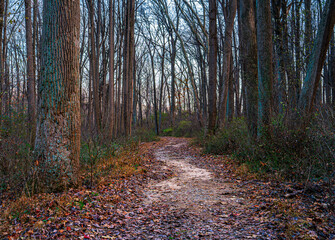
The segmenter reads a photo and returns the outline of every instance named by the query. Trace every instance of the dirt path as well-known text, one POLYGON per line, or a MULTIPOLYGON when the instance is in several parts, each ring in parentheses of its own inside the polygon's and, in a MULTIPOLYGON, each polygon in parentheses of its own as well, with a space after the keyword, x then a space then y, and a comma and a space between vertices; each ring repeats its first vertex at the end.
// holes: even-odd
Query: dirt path
POLYGON ((172 220, 166 225, 157 226, 157 228, 169 229, 167 236, 173 236, 169 239, 195 239, 199 238, 204 239, 272 239, 273 233, 266 225, 266 221, 259 216, 252 215, 251 210, 253 203, 243 198, 245 194, 242 188, 228 178, 220 176, 213 172, 207 167, 197 166, 204 162, 204 159, 192 156, 190 149, 188 140, 177 138, 165 138, 166 143, 159 148, 155 149, 153 154, 157 164, 155 172, 159 175, 167 171, 172 172, 169 178, 164 180, 151 180, 145 188, 144 192, 146 197, 143 202, 146 208, 163 208, 172 220))
MULTIPOLYGON (((84 188, 74 189, 58 194, 42 194, 34 197, 34 204, 29 204, 33 199, 23 199, 15 205, 18 210, 25 210, 19 219, 13 216, 8 220, 0 218, 0 239, 147 239, 304 239, 334 239, 334 225, 335 219, 330 217, 321 200, 316 203, 317 191, 312 192, 313 199, 301 193, 302 186, 270 180, 255 180, 250 174, 242 177, 238 166, 227 156, 202 155, 198 149, 189 146, 189 140, 181 138, 163 137, 159 142, 142 143, 137 151, 129 155, 141 159, 138 173, 127 177, 108 178, 91 189, 84 188)), ((0 211, 6 206, 0 203, 0 211)))
POLYGON ((243 203, 244 199, 234 196, 234 185, 227 183, 220 183, 215 178, 213 173, 203 168, 200 168, 189 162, 193 157, 181 152, 181 148, 186 147, 188 143, 186 140, 182 141, 178 139, 170 139, 168 143, 161 148, 155 151, 154 157, 161 163, 161 168, 170 170, 174 173, 173 177, 163 181, 153 181, 148 184, 146 192, 147 198, 144 204, 149 204, 153 202, 161 202, 169 205, 170 210, 179 209, 177 210, 182 210, 186 213, 190 213, 210 218, 212 215, 210 210, 216 205, 226 204, 226 208, 234 208, 243 203))

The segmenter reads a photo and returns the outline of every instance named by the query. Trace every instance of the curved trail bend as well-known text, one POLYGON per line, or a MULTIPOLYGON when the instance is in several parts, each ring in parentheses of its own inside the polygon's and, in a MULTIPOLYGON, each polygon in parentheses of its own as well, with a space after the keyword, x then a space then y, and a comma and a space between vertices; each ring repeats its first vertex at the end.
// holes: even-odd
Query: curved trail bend
POLYGON ((162 170, 167 169, 171 170, 174 174, 173 177, 163 181, 153 181, 148 184, 146 193, 147 197, 144 203, 149 204, 153 202, 162 202, 168 205, 171 210, 177 209, 180 210, 198 215, 203 215, 207 217, 211 215, 210 210, 213 205, 218 205, 225 204, 232 208, 242 203, 243 199, 233 195, 233 187, 231 184, 219 182, 215 177, 213 173, 203 168, 200 168, 191 163, 192 157, 186 154, 182 150, 183 147, 187 147, 188 142, 186 140, 176 139, 170 139, 168 143, 155 151, 154 155, 156 159, 161 165, 162 170))
POLYGON ((272 227, 269 228, 269 221, 254 212, 254 204, 248 196, 245 186, 239 184, 240 180, 236 179, 229 170, 225 170, 225 165, 212 164, 211 159, 207 159, 202 157, 189 146, 189 140, 181 138, 164 137, 152 151, 154 158, 152 172, 157 176, 169 176, 164 178, 158 177, 153 177, 145 187, 143 204, 145 209, 160 209, 165 216, 163 221, 157 219, 155 228, 164 229, 168 236, 175 236, 171 239, 272 239, 273 234, 272 227))

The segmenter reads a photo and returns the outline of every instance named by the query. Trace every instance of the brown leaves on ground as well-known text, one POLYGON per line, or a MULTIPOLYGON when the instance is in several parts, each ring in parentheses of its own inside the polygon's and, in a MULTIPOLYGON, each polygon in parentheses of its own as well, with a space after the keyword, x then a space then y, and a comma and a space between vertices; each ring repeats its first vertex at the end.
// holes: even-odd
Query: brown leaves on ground
MULTIPOLYGON (((227 156, 202 155, 199 149, 187 146, 189 139, 163 138, 158 142, 142 143, 136 151, 130 151, 119 160, 112 160, 114 165, 118 163, 117 172, 113 171, 108 175, 104 175, 97 181, 92 189, 85 188, 71 189, 64 193, 52 194, 40 194, 29 198, 25 197, 14 200, 3 198, 0 203, 0 239, 79 239, 200 239, 330 239, 334 238, 335 228, 334 216, 329 210, 329 205, 325 200, 327 195, 325 186, 321 181, 307 187, 297 183, 286 183, 270 180, 258 180, 249 175, 246 167, 241 167, 227 156), (214 180, 218 184, 229 184, 231 189, 220 193, 222 197, 210 206, 198 206, 209 214, 201 214, 189 212, 185 209, 171 208, 172 203, 161 201, 155 201, 149 204, 144 204, 147 197, 146 192, 150 182, 158 182, 173 178, 178 174, 174 169, 155 158, 155 153, 173 141, 175 145, 170 150, 174 151, 179 157, 183 156, 188 159, 188 163, 211 172, 214 180)), ((106 160, 105 168, 111 163, 106 160)))

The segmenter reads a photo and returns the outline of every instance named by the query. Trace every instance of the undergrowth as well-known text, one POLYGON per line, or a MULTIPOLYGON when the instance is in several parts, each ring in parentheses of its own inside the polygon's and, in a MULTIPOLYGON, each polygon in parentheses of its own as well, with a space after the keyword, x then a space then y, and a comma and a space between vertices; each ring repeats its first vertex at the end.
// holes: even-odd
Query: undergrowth
MULTIPOLYGON (((80 165, 80 174, 81 186, 78 186, 78 189, 89 190, 94 194, 101 185, 108 185, 133 175, 145 173, 147 171, 143 166, 143 161, 142 156, 139 152, 139 145, 136 137, 124 139, 109 143, 97 138, 93 139, 83 139, 81 148, 80 165)), ((31 195, 24 194, 14 195, 10 196, 11 202, 8 197, 5 199, 0 199, 0 202, 4 201, 6 206, 0 214, 0 220, 6 219, 14 223, 17 221, 24 222, 28 221, 31 216, 31 212, 36 212, 36 209, 42 208, 41 203, 49 203, 48 207, 62 214, 69 204, 76 205, 80 207, 85 204, 84 200, 74 200, 66 191, 73 191, 70 189, 62 191, 64 192, 47 194, 43 193, 31 195), (49 198, 51 201, 44 201, 49 198)))
POLYGON ((250 136, 247 126, 243 118, 239 118, 230 123, 228 127, 219 131, 214 135, 209 137, 199 136, 195 142, 202 145, 205 153, 220 154, 230 154, 237 160, 239 164, 247 166, 250 171, 262 175, 271 175, 279 179, 284 179, 305 182, 323 180, 329 183, 329 187, 334 185, 335 171, 335 144, 334 119, 330 120, 328 119, 326 123, 317 117, 310 126, 303 129, 290 130, 283 124, 279 121, 273 121, 272 126, 272 134, 264 136, 260 138, 254 138, 250 136))
MULTIPOLYGON (((1 123, 0 134, 0 206, 5 202, 11 201, 13 205, 10 209, 8 215, 15 216, 22 216, 27 209, 21 201, 27 201, 24 199, 32 199, 45 191, 45 189, 39 188, 38 181, 44 181, 35 175, 34 169, 38 163, 34 158, 33 148, 30 144, 29 134, 27 124, 27 116, 23 113, 11 113, 15 115, 10 118, 3 115, 0 118, 1 123), (14 204, 23 205, 19 207, 14 204)), ((117 179, 144 172, 145 171, 142 167, 142 159, 138 152, 139 141, 152 141, 157 139, 155 134, 143 132, 132 137, 111 140, 103 136, 92 137, 93 134, 83 131, 81 144, 79 185, 73 187, 84 187, 92 189, 108 179, 113 178, 117 179)), ((60 192, 69 190, 67 189, 59 189, 60 192)))

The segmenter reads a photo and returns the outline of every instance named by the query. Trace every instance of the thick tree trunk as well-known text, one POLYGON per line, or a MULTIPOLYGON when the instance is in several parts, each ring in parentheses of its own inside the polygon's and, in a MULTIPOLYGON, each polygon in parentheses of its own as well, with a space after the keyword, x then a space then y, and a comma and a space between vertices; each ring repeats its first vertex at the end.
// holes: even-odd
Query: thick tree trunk
POLYGON ((38 120, 35 147, 35 152, 40 175, 43 180, 40 184, 48 189, 55 190, 66 187, 70 184, 76 184, 78 180, 79 157, 80 151, 80 122, 79 76, 80 18, 80 0, 44 0, 43 5, 43 23, 42 56, 41 83, 39 86, 39 99, 38 120))
POLYGON ((270 124, 272 114, 273 98, 273 69, 272 65, 273 57, 272 48, 273 50, 272 39, 271 12, 270 6, 270 2, 266 0, 256 0, 257 18, 257 42, 258 64, 258 92, 259 96, 258 103, 258 136, 262 135, 263 131, 266 131, 270 124))
POLYGON ((275 58, 277 61, 276 67, 278 76, 276 79, 277 80, 276 85, 277 85, 278 103, 276 100, 276 105, 278 104, 279 111, 282 115, 285 108, 286 109, 287 102, 286 95, 286 86, 287 82, 286 75, 286 70, 284 54, 285 54, 283 37, 285 28, 284 25, 284 16, 286 13, 281 12, 281 6, 283 0, 272 0, 272 10, 274 18, 274 43, 276 50, 276 56, 275 58))
POLYGON ((240 42, 241 50, 242 74, 243 81, 245 85, 245 97, 246 101, 244 103, 245 108, 248 127, 251 134, 254 138, 257 134, 257 116, 258 106, 257 108, 258 100, 258 86, 257 63, 257 51, 256 30, 256 26, 254 4, 254 0, 247 0, 249 1, 240 0, 241 32, 240 42))
POLYGON ((216 20, 217 11, 216 0, 209 0, 209 60, 208 58, 209 64, 209 88, 208 95, 209 93, 208 104, 208 133, 213 134, 215 130, 217 110, 216 103, 217 93, 216 95, 217 87, 217 49, 218 45, 217 36, 217 29, 216 20))
POLYGON ((134 40, 134 36, 135 6, 135 0, 127 0, 127 3, 125 11, 125 30, 126 28, 124 43, 123 69, 123 125, 123 133, 127 136, 131 135, 132 112, 133 90, 133 76, 134 64, 133 60, 135 56, 134 40))

